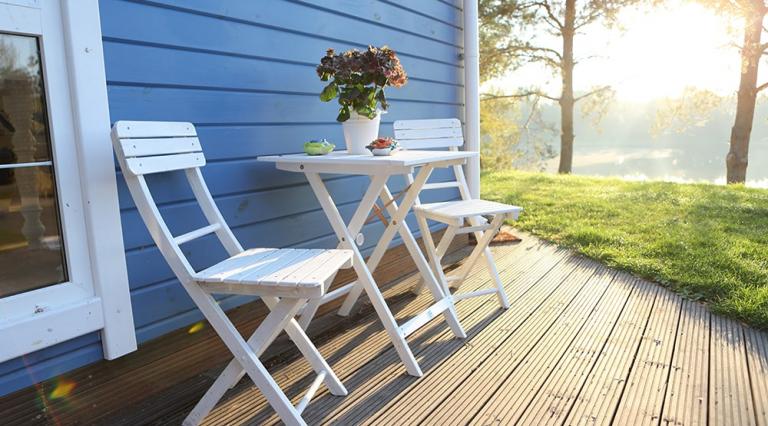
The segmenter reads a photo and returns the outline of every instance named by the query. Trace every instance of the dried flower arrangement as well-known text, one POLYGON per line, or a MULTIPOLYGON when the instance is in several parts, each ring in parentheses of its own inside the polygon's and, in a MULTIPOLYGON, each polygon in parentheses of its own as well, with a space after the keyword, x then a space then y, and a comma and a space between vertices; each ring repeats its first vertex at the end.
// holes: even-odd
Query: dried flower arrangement
POLYGON ((382 110, 387 110, 388 105, 384 90, 387 86, 400 87, 407 83, 407 76, 395 52, 386 46, 379 48, 370 46, 364 51, 353 49, 337 55, 333 49, 329 49, 317 68, 317 73, 322 81, 331 81, 321 92, 320 97, 323 102, 328 102, 338 97, 340 107, 337 121, 342 122, 348 120, 353 112, 371 119, 377 116, 379 105, 382 110))

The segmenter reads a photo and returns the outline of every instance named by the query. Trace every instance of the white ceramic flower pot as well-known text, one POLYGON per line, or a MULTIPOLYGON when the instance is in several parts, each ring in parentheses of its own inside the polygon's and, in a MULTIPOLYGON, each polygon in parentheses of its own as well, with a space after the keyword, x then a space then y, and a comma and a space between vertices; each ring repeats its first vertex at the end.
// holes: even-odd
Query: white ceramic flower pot
POLYGON ((345 141, 348 153, 359 155, 371 154, 366 146, 378 138, 380 122, 381 112, 377 112, 376 116, 372 119, 360 115, 353 111, 349 119, 342 123, 345 141))

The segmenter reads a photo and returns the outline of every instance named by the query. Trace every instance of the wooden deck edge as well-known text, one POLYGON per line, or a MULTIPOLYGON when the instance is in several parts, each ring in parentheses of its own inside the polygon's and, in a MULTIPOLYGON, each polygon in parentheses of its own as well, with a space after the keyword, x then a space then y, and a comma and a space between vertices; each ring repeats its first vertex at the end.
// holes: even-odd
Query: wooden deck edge
MULTIPOLYGON (((56 424, 92 424, 102 419, 116 415, 125 407, 140 407, 142 401, 164 392, 169 388, 200 380, 201 376, 226 364, 231 356, 219 339, 205 321, 172 332, 142 344, 137 351, 112 361, 103 360, 58 376, 0 398, 0 410, 4 425, 56 424), (51 394, 63 380, 76 386, 65 398, 52 398, 51 394)), ((415 272, 416 268, 404 246, 399 246, 388 250, 374 276, 383 288, 393 285, 401 278, 415 272)), ((228 314, 241 333, 250 334, 267 314, 266 308, 259 300, 230 310, 228 314)), ((323 341, 336 325, 351 319, 326 314, 341 306, 342 298, 321 306, 308 331, 314 341, 323 341)), ((262 358, 267 365, 294 356, 294 347, 285 339, 276 341, 262 358)), ((342 270, 333 282, 332 289, 355 279, 354 270, 342 270)), ((448 251, 455 253, 467 245, 467 238, 463 234, 455 239, 448 251)), ((358 303, 354 317, 365 314, 372 308, 366 303, 358 303)), ((442 231, 432 233, 437 240, 442 231)))

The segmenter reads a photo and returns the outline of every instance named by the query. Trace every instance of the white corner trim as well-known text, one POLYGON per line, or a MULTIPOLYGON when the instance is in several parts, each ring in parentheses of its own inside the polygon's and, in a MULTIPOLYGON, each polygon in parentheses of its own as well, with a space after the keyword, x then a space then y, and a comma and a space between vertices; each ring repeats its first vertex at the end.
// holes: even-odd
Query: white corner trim
MULTIPOLYGON (((480 152, 480 105, 479 86, 480 82, 479 57, 478 0, 464 0, 463 11, 464 73, 465 109, 465 150, 480 152)), ((473 198, 479 198, 480 188, 480 160, 478 156, 466 162, 466 175, 470 193, 473 198)))
POLYGON ((134 327, 121 226, 113 157, 110 139, 110 122, 98 0, 61 0, 61 7, 67 55, 72 108, 77 140, 80 176, 89 251, 95 293, 102 301, 104 324, 102 335, 104 358, 113 359, 136 350, 137 346, 134 327))

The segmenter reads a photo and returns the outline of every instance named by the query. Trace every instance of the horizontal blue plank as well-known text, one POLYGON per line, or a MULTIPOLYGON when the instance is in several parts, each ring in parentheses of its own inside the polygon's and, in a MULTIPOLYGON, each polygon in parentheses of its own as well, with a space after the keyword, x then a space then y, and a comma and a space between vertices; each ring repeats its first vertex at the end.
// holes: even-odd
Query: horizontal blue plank
MULTIPOLYGON (((117 120, 190 121, 197 124, 246 124, 263 123, 267 124, 282 123, 321 123, 334 122, 338 109, 338 105, 320 102, 315 95, 300 95, 257 93, 240 93, 210 90, 108 86, 108 92, 111 118, 117 120)), ((456 117, 460 115, 461 105, 439 103, 397 100, 392 102, 385 119, 385 123, 403 119, 456 117)))
POLYGON ((441 2, 437 0, 429 1, 422 1, 418 0, 405 2, 398 0, 377 0, 383 3, 409 11, 440 22, 450 26, 461 31, 463 25, 462 10, 449 2, 441 2))
POLYGON ((426 13, 414 13, 401 8, 374 0, 339 1, 319 0, 290 0, 286 1, 264 0, 257 2, 244 2, 237 0, 222 0, 215 2, 204 0, 156 0, 152 3, 174 6, 182 10, 196 11, 223 18, 278 27, 306 34, 316 34, 326 37, 360 43, 385 44, 407 41, 402 33, 459 47, 455 39, 456 27, 428 17, 430 13, 441 15, 445 11, 453 11, 455 20, 455 9, 443 4, 421 0, 422 8, 426 13), (327 24, 334 21, 334 25, 327 24))
POLYGON ((102 347, 100 343, 91 343, 84 346, 59 353, 57 356, 47 358, 43 361, 31 364, 26 368, 14 371, 7 374, 0 375, 0 396, 31 386, 36 383, 64 374, 72 370, 103 359, 102 347))
MULTIPOLYGON (((319 10, 333 12, 341 16, 353 19, 365 21, 367 24, 376 26, 376 33, 381 28, 400 30, 419 37, 433 39, 461 49, 463 45, 456 26, 442 20, 429 18, 433 14, 441 15, 445 11, 456 11, 449 6, 435 2, 425 1, 400 2, 406 4, 419 3, 423 12, 410 11, 404 7, 377 0, 360 0, 352 2, 346 2, 322 0, 289 0, 300 4, 311 5, 319 10)), ((448 20, 455 20, 455 14, 448 20)))
MULTIPOLYGON (((193 308, 186 311, 144 326, 137 328, 136 332, 137 340, 141 343, 160 337, 169 332, 183 328, 187 328, 191 325, 204 319, 202 314, 197 308, 193 308)), ((255 297, 239 296, 231 296, 218 301, 221 308, 226 311, 254 300, 257 299, 255 297)))
MULTIPOLYGON (((255 159, 242 160, 208 164, 202 168, 202 173, 211 192, 215 197, 230 194, 239 194, 281 187, 305 185, 306 179, 303 174, 276 170, 274 163, 259 161, 255 159)), ((193 196, 183 172, 171 172, 147 177, 148 185, 157 203, 162 204, 187 200, 191 200, 193 196)), ((133 203, 129 192, 121 175, 117 181, 121 210, 133 208, 133 203)), ((357 178, 350 187, 350 191, 360 189, 359 196, 364 188, 364 178, 357 178)), ((389 180, 393 190, 397 190, 401 184, 401 180, 393 178, 389 180)), ((339 175, 327 175, 324 179, 336 179, 339 175)), ((316 205, 314 197, 306 201, 316 205)), ((445 172, 435 171, 436 176, 445 172)))
MULTIPOLYGON (((155 87, 174 87, 207 88, 238 91, 263 91, 310 94, 315 96, 315 101, 319 101, 319 94, 326 83, 319 80, 315 70, 315 64, 307 64, 276 62, 268 59, 228 56, 159 47, 109 42, 104 43, 105 54, 115 59, 107 77, 110 84, 134 84, 155 87), (140 56, 143 61, 135 61, 140 56)), ((387 95, 393 99, 416 100, 428 100, 436 102, 461 103, 463 90, 459 86, 412 79, 403 88, 388 88, 387 95)))
POLYGON ((42 349, 31 353, 24 356, 13 359, 0 364, 0 377, 19 370, 28 370, 24 373, 30 375, 35 375, 34 371, 29 369, 30 366, 41 363, 45 361, 76 350, 84 346, 100 342, 100 337, 99 333, 91 333, 66 341, 48 348, 42 349))
MULTIPOLYGON (((315 196, 308 184, 216 197, 215 201, 230 227, 236 228, 246 225, 269 220, 318 210, 320 208, 315 196)), ((160 207, 160 211, 167 223, 172 234, 179 235, 207 225, 196 201, 191 197, 160 207)), ((364 176, 344 176, 334 179, 327 180, 327 187, 336 204, 348 204, 361 198, 369 183, 369 178, 364 176)), ((122 220, 125 248, 129 250, 153 244, 150 236, 144 229, 143 221, 136 210, 126 208, 122 215, 122 220)), ((438 182, 452 179, 452 173, 446 169, 436 170, 430 182, 438 182)), ((394 193, 399 191, 406 185, 402 177, 392 177, 390 181, 390 188, 394 193)), ((434 196, 430 192, 424 196, 434 196)))
MULTIPOLYGON (((276 189, 216 198, 216 203, 230 227, 235 228, 245 225, 317 210, 319 206, 310 187, 306 185, 276 189)), ((163 207, 160 210, 172 233, 178 235, 191 231, 207 224, 195 200, 190 200, 163 207)), ((346 177, 329 181, 327 186, 337 204, 346 204, 359 199, 368 179, 364 177, 346 177)), ((124 243, 127 250, 151 244, 151 238, 147 232, 133 232, 124 236, 124 243)), ((124 211, 122 216, 123 228, 135 231, 144 228, 143 221, 136 210, 124 211)))
POLYGON ((294 23, 303 27, 319 26, 312 32, 287 29, 265 22, 225 20, 215 16, 197 14, 161 7, 153 7, 146 3, 111 0, 101 2, 102 32, 105 37, 196 47, 242 54, 312 62, 318 61, 328 47, 336 47, 340 50, 350 48, 361 48, 371 44, 381 45, 386 44, 405 55, 432 60, 451 65, 458 64, 459 48, 401 32, 379 28, 351 19, 335 16, 323 20, 315 13, 305 8, 292 14, 287 12, 291 3, 280 4, 279 8, 263 7, 260 2, 253 5, 260 7, 259 14, 254 20, 264 16, 294 23))

